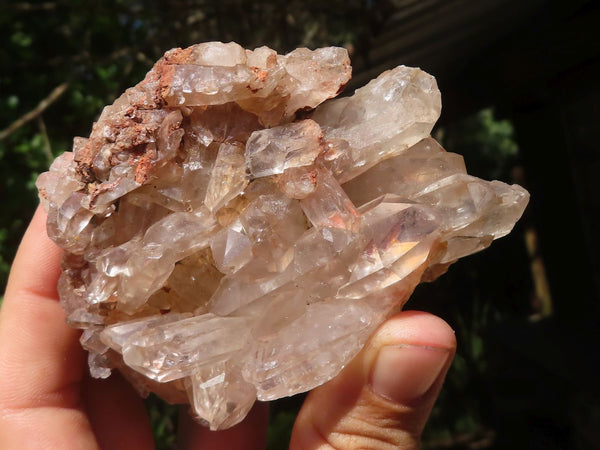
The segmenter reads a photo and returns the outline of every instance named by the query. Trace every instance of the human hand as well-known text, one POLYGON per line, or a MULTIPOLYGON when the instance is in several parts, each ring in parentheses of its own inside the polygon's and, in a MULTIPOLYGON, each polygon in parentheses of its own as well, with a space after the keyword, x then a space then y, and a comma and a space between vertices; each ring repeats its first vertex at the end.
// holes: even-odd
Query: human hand
MULTIPOLYGON (((95 380, 86 375, 84 353, 78 341, 79 332, 69 327, 57 299, 56 289, 61 251, 46 235, 44 213, 39 207, 21 243, 13 265, 0 315, 0 449, 150 449, 155 447, 143 402, 129 385, 115 373, 106 380, 95 380)), ((441 388, 444 378, 453 358, 456 344, 454 334, 450 327, 437 317, 422 312, 402 312, 384 323, 361 352, 336 378, 312 391, 307 397, 294 426, 290 446, 291 450, 368 448, 379 449, 416 448, 423 428, 441 388)), ((265 447, 268 410, 265 403, 257 402, 245 421, 230 429, 213 433, 182 414, 179 433, 180 448, 225 449, 259 449, 265 447)))

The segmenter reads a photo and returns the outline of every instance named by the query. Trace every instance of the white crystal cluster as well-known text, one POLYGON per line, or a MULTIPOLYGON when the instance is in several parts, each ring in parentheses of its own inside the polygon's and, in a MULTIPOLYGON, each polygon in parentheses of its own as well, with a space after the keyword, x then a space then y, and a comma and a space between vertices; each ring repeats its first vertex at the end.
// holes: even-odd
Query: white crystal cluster
POLYGON ((461 156, 447 152, 429 135, 442 107, 435 79, 421 70, 402 66, 384 73, 351 96, 322 102, 337 95, 352 76, 348 55, 342 48, 298 49, 282 56, 265 46, 249 51, 234 43, 211 42, 167 52, 142 81, 104 109, 89 138, 75 138, 73 152, 63 153, 37 181, 42 204, 48 212, 48 235, 65 250, 58 292, 70 324, 84 330, 81 340, 88 352, 91 375, 102 378, 118 368, 143 395, 153 391, 171 402, 189 402, 195 414, 213 429, 228 428, 243 419, 255 400, 270 400, 309 390, 333 378, 360 349, 377 325, 402 306, 418 283, 439 276, 454 260, 482 249, 510 231, 528 203, 528 193, 520 187, 468 176, 461 156))

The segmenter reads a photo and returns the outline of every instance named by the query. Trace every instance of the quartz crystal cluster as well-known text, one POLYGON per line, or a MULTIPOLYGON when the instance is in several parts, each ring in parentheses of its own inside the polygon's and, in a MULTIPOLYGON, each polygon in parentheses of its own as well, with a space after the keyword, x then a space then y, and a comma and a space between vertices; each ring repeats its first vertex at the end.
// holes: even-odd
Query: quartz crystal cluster
POLYGON ((248 51, 234 43, 211 42, 166 52, 142 81, 104 109, 88 138, 75 138, 72 152, 63 153, 37 181, 41 202, 48 213, 48 235, 65 250, 59 286, 60 300, 71 325, 84 330, 80 342, 88 350, 91 374, 102 379, 118 369, 144 396, 153 391, 170 402, 190 402, 193 413, 213 429, 228 428, 243 419, 255 400, 271 400, 309 390, 333 378, 362 347, 371 333, 386 317, 400 309, 418 283, 436 278, 459 258, 482 249, 510 231, 528 203, 528 193, 520 187, 468 176, 462 157, 446 151, 429 135, 442 107, 435 78, 419 69, 401 66, 380 75, 350 96, 324 101, 336 96, 352 76, 348 54, 343 48, 297 49, 283 56, 266 47, 248 51))

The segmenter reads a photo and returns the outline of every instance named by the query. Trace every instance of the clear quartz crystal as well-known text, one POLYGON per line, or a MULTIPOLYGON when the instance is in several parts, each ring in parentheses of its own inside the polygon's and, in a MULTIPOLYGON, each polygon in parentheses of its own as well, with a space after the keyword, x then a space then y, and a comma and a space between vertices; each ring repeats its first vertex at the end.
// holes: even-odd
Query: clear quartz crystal
POLYGON ((246 170, 243 145, 237 144, 233 144, 223 143, 219 148, 208 186, 204 203, 212 213, 232 199, 236 197, 241 193, 248 183, 248 179, 246 175, 246 170))
POLYGON ((332 100, 348 82, 352 71, 346 50, 333 47, 312 50, 301 48, 282 56, 265 46, 249 51, 234 43, 211 42, 168 51, 143 80, 104 109, 89 138, 74 138, 73 151, 63 153, 37 181, 41 204, 48 213, 48 235, 65 250, 58 290, 68 323, 84 330, 80 343, 88 351, 91 376, 105 378, 117 369, 143 395, 154 392, 171 402, 188 402, 198 420, 213 429, 229 428, 243 419, 256 399, 266 401, 309 390, 333 378, 352 358, 384 319, 402 307, 418 283, 436 277, 457 259, 488 247, 493 240, 509 233, 528 203, 528 194, 522 187, 468 176, 462 156, 446 152, 429 134, 442 109, 435 78, 419 69, 401 66, 386 72, 350 96, 332 100))
POLYGON ((254 385, 245 380, 241 373, 240 368, 230 360, 222 360, 199 368, 189 379, 192 404, 199 417, 213 430, 228 428, 236 424, 246 416, 256 400, 256 389, 254 385))
POLYGON ((321 151, 322 130, 317 123, 309 119, 294 123, 254 132, 247 141, 246 148, 247 165, 253 178, 258 178, 282 173, 287 169, 311 165, 319 155, 321 151))
POLYGON ((383 73, 377 78, 355 92, 353 96, 337 99, 327 103, 316 110, 313 119, 323 127, 326 139, 346 141, 350 147, 337 158, 329 162, 333 172, 341 182, 345 182, 364 172, 386 158, 399 154, 428 136, 441 113, 441 97, 434 77, 418 69, 401 66, 383 73))

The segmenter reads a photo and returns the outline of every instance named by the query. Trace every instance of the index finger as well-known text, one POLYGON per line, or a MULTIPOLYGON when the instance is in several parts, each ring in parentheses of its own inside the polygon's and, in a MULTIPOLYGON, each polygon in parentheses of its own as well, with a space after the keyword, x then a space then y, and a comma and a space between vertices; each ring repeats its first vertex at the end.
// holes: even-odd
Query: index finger
POLYGON ((18 382, 0 384, 0 403, 5 407, 22 408, 37 405, 71 407, 68 403, 80 401, 74 389, 64 389, 81 381, 83 369, 83 352, 78 342, 79 332, 66 325, 65 315, 58 301, 57 282, 60 272, 60 260, 62 252, 48 237, 46 231, 46 213, 38 207, 20 245, 11 270, 3 304, 0 313, 0 373, 3 380, 14 380, 18 382), (64 395, 72 390, 72 395, 64 395))

